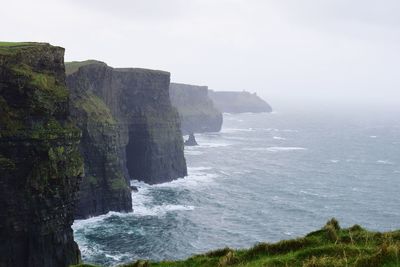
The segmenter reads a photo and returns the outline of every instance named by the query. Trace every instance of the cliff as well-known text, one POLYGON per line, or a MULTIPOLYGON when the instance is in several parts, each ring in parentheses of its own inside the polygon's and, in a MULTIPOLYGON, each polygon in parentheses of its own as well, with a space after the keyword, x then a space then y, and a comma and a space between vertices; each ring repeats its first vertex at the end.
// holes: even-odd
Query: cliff
MULTIPOLYGON (((100 98, 87 89, 91 86, 85 86, 84 82, 76 84, 74 76, 68 76, 67 83, 71 93, 71 115, 77 123, 78 127, 82 130, 82 139, 80 145, 81 154, 83 155, 85 168, 85 176, 82 181, 80 188, 75 216, 76 219, 105 214, 110 211, 132 211, 132 204, 131 191, 129 185, 129 178, 124 171, 123 161, 120 156, 121 146, 118 123, 111 113, 110 109, 106 105, 100 98)), ((77 65, 66 63, 67 72, 77 65)), ((93 60, 85 63, 95 63, 93 60)), ((78 66, 86 65, 82 63, 78 66)))
POLYGON ((177 108, 181 121, 181 126, 183 134, 210 132, 217 132, 221 130, 223 120, 222 113, 214 106, 213 102, 208 95, 208 86, 197 86, 184 84, 172 83, 170 85, 170 94, 172 105, 177 108))
POLYGON ((79 250, 73 239, 72 225, 75 196, 83 169, 82 160, 79 153, 78 146, 81 135, 79 130, 70 121, 68 115, 69 95, 65 85, 64 60, 64 49, 40 43, 0 43, 0 211, 0 266, 41 266, 67 266, 78 263, 80 256, 79 250))
POLYGON ((212 99, 217 108, 223 112, 232 113, 238 113, 251 112, 255 113, 268 112, 272 112, 271 106, 265 101, 254 93, 250 93, 245 91, 240 92, 216 91, 210 90, 209 93, 210 98, 212 99))
POLYGON ((108 67, 105 63, 88 61, 82 63, 74 62, 71 68, 67 68, 68 75, 67 79, 69 88, 73 91, 85 91, 103 101, 110 111, 115 121, 118 138, 116 142, 118 158, 122 163, 122 173, 132 179, 136 179, 151 184, 166 182, 187 175, 186 163, 183 152, 183 142, 177 110, 172 107, 169 96, 170 73, 160 71, 130 68, 128 69, 108 67))
MULTIPOLYGON (((200 255, 193 256, 188 259, 179 261, 152 262, 146 261, 138 261, 134 263, 123 265, 125 267, 182 267, 186 266, 207 267, 213 267, 238 266, 257 267, 261 266, 270 267, 375 267, 391 267, 400 266, 400 231, 396 231, 384 233, 374 232, 368 231, 357 225, 344 229, 341 228, 336 220, 332 219, 320 230, 310 233, 304 237, 290 240, 285 240, 275 243, 260 243, 249 249, 242 249, 238 250, 227 248, 213 251, 200 255)), ((92 265, 83 265, 89 267, 92 265)))

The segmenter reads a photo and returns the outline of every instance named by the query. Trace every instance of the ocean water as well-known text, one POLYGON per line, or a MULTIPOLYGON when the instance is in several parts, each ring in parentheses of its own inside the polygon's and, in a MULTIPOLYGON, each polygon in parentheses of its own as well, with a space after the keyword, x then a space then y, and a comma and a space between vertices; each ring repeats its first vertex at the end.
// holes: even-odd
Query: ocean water
POLYGON ((135 181, 131 183, 139 187, 139 193, 133 193, 133 213, 122 214, 113 212, 102 216, 76 221, 73 226, 75 238, 79 245, 85 262, 95 263, 110 266, 139 259, 163 260, 168 259, 182 259, 194 254, 228 246, 235 248, 249 247, 258 242, 270 242, 297 237, 322 227, 329 218, 335 217, 345 226, 360 224, 372 230, 386 231, 400 228, 400 117, 395 114, 380 116, 376 114, 349 115, 278 113, 269 114, 224 114, 224 124, 221 133, 200 134, 196 135, 199 146, 186 148, 185 152, 190 176, 166 184, 151 186, 135 181))

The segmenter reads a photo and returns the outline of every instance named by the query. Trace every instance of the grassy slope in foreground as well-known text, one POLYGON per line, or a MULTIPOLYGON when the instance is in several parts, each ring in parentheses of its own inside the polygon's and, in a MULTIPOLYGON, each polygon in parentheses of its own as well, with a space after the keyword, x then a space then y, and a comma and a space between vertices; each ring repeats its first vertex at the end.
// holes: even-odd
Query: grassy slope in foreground
MULTIPOLYGON (((228 266, 253 267, 269 266, 332 267, 346 266, 365 267, 391 267, 400 266, 400 231, 389 232, 385 233, 372 232, 365 230, 358 225, 345 229, 341 229, 337 221, 333 218, 320 230, 309 234, 302 238, 282 241, 273 244, 263 243, 258 244, 251 248, 246 250, 235 250, 227 248, 206 253, 207 254, 197 255, 182 261, 167 261, 155 263, 146 261, 139 261, 122 266, 126 267, 208 267, 217 266, 221 267, 228 266)), ((80 267, 87 266, 92 265, 80 265, 80 267)))

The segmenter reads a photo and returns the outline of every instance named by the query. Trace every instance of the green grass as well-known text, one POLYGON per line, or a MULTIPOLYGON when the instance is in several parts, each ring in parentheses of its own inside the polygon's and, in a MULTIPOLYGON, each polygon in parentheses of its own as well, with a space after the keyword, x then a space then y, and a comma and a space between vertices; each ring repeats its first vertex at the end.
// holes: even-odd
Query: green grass
POLYGON ((25 46, 30 46, 34 43, 24 42, 0 42, 0 47, 8 47, 25 46))
MULTIPOLYGON (((346 229, 341 229, 336 220, 332 219, 320 230, 311 233, 301 238, 281 241, 276 243, 260 243, 249 249, 238 250, 226 248, 191 257, 185 260, 177 261, 165 261, 161 262, 139 261, 121 266, 128 267, 223 267, 229 266, 244 267, 349 267, 400 267, 400 231, 381 233, 368 231, 357 225, 346 229)), ((92 265, 80 265, 80 267, 87 266, 92 265)))
POLYGON ((65 62, 66 75, 69 75, 79 70, 79 68, 87 65, 96 64, 106 64, 100 61, 94 60, 87 60, 85 61, 81 61, 65 62))
POLYGON ((88 116, 90 123, 99 123, 104 124, 115 125, 116 122, 110 110, 103 100, 97 96, 90 92, 86 93, 80 99, 76 100, 74 104, 76 108, 84 110, 88 116))
POLYGON ((44 43, 26 42, 1 42, 0 40, 0 55, 12 55, 16 53, 17 53, 17 51, 31 47, 35 47, 37 46, 44 45, 44 43))

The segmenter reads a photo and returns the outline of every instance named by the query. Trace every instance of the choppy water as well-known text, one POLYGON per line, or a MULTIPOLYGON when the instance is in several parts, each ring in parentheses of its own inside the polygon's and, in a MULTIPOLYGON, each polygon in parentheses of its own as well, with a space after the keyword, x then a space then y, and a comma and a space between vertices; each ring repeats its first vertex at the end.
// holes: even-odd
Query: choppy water
POLYGON ((73 226, 75 237, 81 249, 84 261, 107 265, 113 265, 134 260, 147 258, 155 260, 183 258, 212 249, 228 246, 237 248, 250 246, 259 241, 274 241, 300 236, 320 227, 331 217, 337 217, 343 225, 348 226, 357 223, 373 230, 383 230, 400 229, 400 116, 336 116, 319 114, 311 116, 275 113, 277 114, 256 114, 224 115, 224 127, 220 133, 196 135, 200 146, 186 148, 186 156, 189 168, 189 177, 162 185, 150 186, 142 183, 132 182, 140 187, 139 192, 133 194, 133 213, 126 214, 114 213, 75 222, 73 226))

